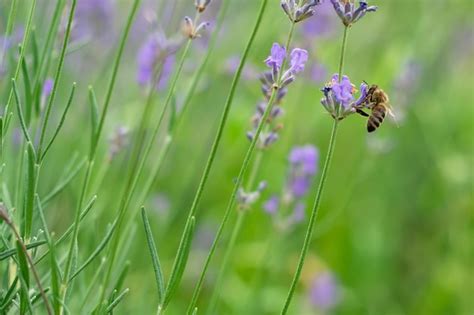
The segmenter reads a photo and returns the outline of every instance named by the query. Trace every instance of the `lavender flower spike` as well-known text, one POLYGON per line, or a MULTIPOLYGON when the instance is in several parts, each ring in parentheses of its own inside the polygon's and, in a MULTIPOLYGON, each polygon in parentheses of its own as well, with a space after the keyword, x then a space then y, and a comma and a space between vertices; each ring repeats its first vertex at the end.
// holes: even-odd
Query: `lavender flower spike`
POLYGON ((183 34, 190 39, 195 39, 201 37, 200 33, 206 29, 210 26, 210 22, 203 22, 198 25, 194 25, 194 21, 189 17, 187 15, 184 19, 182 27, 183 34))
POLYGON ((321 0, 312 0, 298 1, 302 3, 298 3, 294 0, 281 0, 281 6, 284 11, 290 20, 295 23, 302 21, 314 15, 315 11, 315 6, 321 4, 321 0))
POLYGON ((324 97, 321 99, 321 103, 334 119, 341 120, 350 115, 367 106, 366 100, 368 89, 367 84, 363 83, 360 86, 360 95, 356 101, 354 95, 357 91, 348 76, 343 76, 339 83, 339 77, 336 73, 332 78, 330 82, 328 82, 322 90, 324 97))
POLYGON ((375 6, 369 6, 367 1, 360 0, 357 8, 353 0, 330 0, 336 12, 345 26, 349 27, 360 19, 368 12, 375 12, 378 8, 375 6))

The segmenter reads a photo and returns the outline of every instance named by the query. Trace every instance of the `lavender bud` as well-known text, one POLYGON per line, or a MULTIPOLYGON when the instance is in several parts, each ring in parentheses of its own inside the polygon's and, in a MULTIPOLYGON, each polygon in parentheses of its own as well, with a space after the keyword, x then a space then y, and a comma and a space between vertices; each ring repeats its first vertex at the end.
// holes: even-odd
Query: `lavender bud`
POLYGON ((210 4, 211 0, 196 0, 195 3, 195 4, 197 11, 201 13, 205 11, 206 7, 210 4))

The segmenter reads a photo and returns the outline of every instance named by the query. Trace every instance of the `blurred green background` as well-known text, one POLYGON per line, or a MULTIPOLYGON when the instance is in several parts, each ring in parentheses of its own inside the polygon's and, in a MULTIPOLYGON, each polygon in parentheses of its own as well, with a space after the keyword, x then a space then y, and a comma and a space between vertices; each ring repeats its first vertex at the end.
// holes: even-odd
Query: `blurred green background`
MULTIPOLYGON (((473 155, 474 119, 474 2, 470 0, 376 0, 369 2, 379 6, 379 11, 367 15, 349 30, 345 72, 357 86, 362 80, 380 85, 389 95, 398 120, 386 122, 374 135, 366 135, 364 118, 354 115, 343 121, 312 244, 290 314, 380 314, 395 315, 474 314, 474 243, 473 155), (319 276, 330 273, 335 282, 334 303, 326 308, 316 304, 310 295, 319 276)), ((231 7, 205 75, 176 135, 159 177, 146 203, 165 274, 169 274, 187 214, 199 181, 232 79, 229 59, 241 55, 254 23, 260 2, 253 0, 228 0, 231 7)), ((236 95, 222 142, 198 211, 196 237, 182 284, 169 309, 168 314, 184 314, 208 250, 225 208, 249 141, 245 138, 256 103, 262 99, 257 74, 265 69, 264 61, 273 42, 284 42, 289 28, 288 20, 275 0, 270 2, 236 95)), ((266 153, 258 179, 269 182, 260 202, 280 190, 285 180, 288 154, 292 147, 308 144, 318 146, 322 157, 326 152, 332 121, 319 102, 322 95, 320 89, 337 70, 343 25, 329 6, 309 20, 299 24, 293 46, 307 49, 311 56, 304 74, 291 86, 283 106, 286 111, 279 141, 266 153), (311 33, 311 23, 320 18, 325 31, 311 33)), ((280 312, 294 271, 308 220, 285 232, 276 230, 258 202, 247 216, 223 284, 218 314, 275 314, 280 312)), ((128 44, 108 118, 93 190, 98 196, 97 205, 84 223, 80 235, 80 259, 86 258, 105 234, 107 224, 114 219, 124 182, 128 146, 109 163, 107 153, 114 130, 119 126, 135 129, 146 96, 135 80, 137 50, 156 25, 147 23, 150 14, 173 4, 177 6, 164 17, 157 13, 156 21, 169 36, 176 33, 183 15, 193 15, 193 0, 144 2, 128 44)), ((94 34, 67 57, 65 74, 58 97, 65 101, 71 82, 78 81, 78 95, 66 125, 44 167, 40 193, 48 192, 59 179, 62 170, 75 152, 82 158, 88 147, 88 124, 87 85, 93 84, 102 102, 109 73, 110 62, 131 1, 111 1, 112 13, 104 30, 104 16, 96 26, 93 14, 87 23, 94 28, 94 34)), ((124 285, 132 290, 116 312, 120 314, 151 314, 156 312, 156 287, 142 224, 134 208, 127 219, 134 222, 118 266, 129 260, 130 268, 124 285)), ((62 232, 72 221, 82 174, 46 208, 52 231, 62 232)), ((207 40, 206 36, 195 42, 175 97, 178 105, 186 93, 191 79, 204 54, 207 40)), ((199 304, 205 310, 225 248, 221 245, 211 266, 199 304)), ((83 295, 100 262, 96 261, 76 282, 74 294, 83 295)), ((206 18, 213 20, 222 0, 212 2, 206 18)), ((40 40, 47 21, 37 14, 36 25, 40 40)), ((49 16, 50 1, 38 1, 38 8, 49 16)), ((27 6, 21 3, 19 24, 25 23, 27 6)), ((157 111, 167 91, 160 91, 155 103, 157 111)), ((311 204, 318 183, 316 179, 306 204, 311 204)), ((2 1, 2 22, 5 17, 9 1, 2 1)), ((11 149, 9 159, 18 159, 19 150, 11 149)), ((162 139, 157 144, 151 161, 158 155, 162 139)))

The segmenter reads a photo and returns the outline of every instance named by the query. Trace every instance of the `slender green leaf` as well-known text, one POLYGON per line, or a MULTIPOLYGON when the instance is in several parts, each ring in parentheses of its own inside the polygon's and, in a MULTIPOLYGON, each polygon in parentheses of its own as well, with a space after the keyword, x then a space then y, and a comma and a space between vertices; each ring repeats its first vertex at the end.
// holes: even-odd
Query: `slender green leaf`
MULTIPOLYGON (((93 196, 89 202, 84 208, 80 215, 80 221, 82 221, 92 208, 97 198, 97 196, 93 196)), ((72 223, 68 228, 59 238, 55 243, 55 247, 56 247, 64 241, 72 232, 74 227, 74 223, 72 223)), ((48 249, 41 257, 36 260, 35 264, 37 264, 43 260, 47 255, 48 255, 49 251, 48 249)))
POLYGON ((108 227, 106 235, 86 261, 78 268, 76 272, 72 275, 68 281, 70 282, 86 268, 102 251, 106 246, 110 240, 114 230, 116 226, 116 222, 113 223, 113 224, 108 227))
MULTIPOLYGON (((16 249, 10 249, 6 250, 2 251, 4 252, 0 252, 0 261, 7 259, 16 254, 16 249)), ((39 241, 31 243, 27 245, 26 246, 27 249, 33 249, 42 245, 46 244, 46 241, 42 240, 43 241, 39 241)))
POLYGON ((21 283, 20 300, 20 313, 24 314, 27 308, 30 303, 29 296, 30 278, 29 274, 29 270, 26 256, 24 252, 21 244, 19 240, 16 243, 17 252, 18 260, 18 266, 20 269, 19 278, 21 283))
POLYGON ((54 142, 62 127, 66 118, 68 112, 73 100, 76 86, 76 85, 75 81, 72 86, 71 92, 66 106, 64 110, 59 123, 52 137, 46 147, 40 159, 42 161, 47 153, 51 146, 54 142))
POLYGON ((17 112, 19 117, 22 130, 25 137, 27 141, 31 143, 31 139, 26 123, 23 113, 20 99, 15 79, 12 79, 12 82, 14 94, 17 106, 17 112))
POLYGON ((165 292, 164 279, 159 258, 153 236, 149 221, 144 206, 141 209, 142 218, 145 230, 146 237, 149 250, 151 255, 153 267, 155 275, 155 280, 157 285, 158 291, 158 298, 159 304, 162 304, 165 292))
POLYGON ((111 302, 113 303, 111 303, 107 306, 106 313, 111 313, 113 310, 122 300, 129 291, 129 289, 128 288, 123 291, 123 292, 118 295, 116 299, 111 302))
POLYGON ((99 114, 97 101, 95 93, 92 86, 89 86, 89 98, 91 121, 91 146, 93 145, 94 139, 98 130, 99 118, 98 119, 99 114))
POLYGON ((27 126, 28 126, 30 122, 33 104, 32 103, 32 93, 31 88, 30 77, 27 64, 25 59, 23 59, 22 66, 23 81, 24 85, 25 93, 25 122, 27 126))
POLYGON ((38 167, 35 162, 36 158, 33 146, 30 141, 27 143, 28 161, 27 184, 25 203, 24 212, 24 220, 25 218, 24 227, 24 236, 28 239, 31 235, 33 220, 34 201, 34 197, 36 190, 36 176, 38 167))
POLYGON ((44 117, 42 121, 40 132, 38 150, 38 158, 42 157, 42 150, 50 115, 57 91, 61 76, 65 58, 65 53, 67 48, 72 27, 72 23, 76 6, 76 0, 72 0, 71 7, 69 13, 68 21, 59 60, 54 79, 53 87, 50 95, 49 100, 44 113, 44 117))
POLYGON ((59 265, 56 258, 55 246, 54 242, 51 237, 44 215, 43 209, 38 195, 36 193, 36 201, 40 219, 41 219, 50 254, 50 259, 51 281, 51 285, 53 297, 53 305, 55 313, 58 314, 60 305, 59 302, 59 294, 60 276, 59 265))
MULTIPOLYGON (((44 197, 41 199, 43 205, 47 204, 50 201, 61 192, 62 192, 67 185, 70 184, 73 179, 77 176, 80 171, 84 166, 86 162, 85 158, 79 162, 73 164, 76 164, 74 168, 70 170, 66 170, 65 175, 62 176, 63 179, 59 181, 53 189, 44 197)), ((77 157, 73 157, 71 163, 75 162, 76 158, 77 157)))
POLYGON ((119 291, 120 291, 125 281, 125 279, 129 271, 130 267, 130 261, 127 261, 119 274, 119 276, 116 281, 115 285, 113 286, 114 290, 119 291))
POLYGON ((177 254, 170 277, 166 290, 165 297, 163 303, 163 309, 165 309, 171 299, 179 284, 183 274, 188 258, 191 246, 193 236, 194 232, 195 222, 195 218, 196 217, 192 216, 186 225, 181 242, 178 249, 177 254))
POLYGON ((17 289, 18 277, 15 277, 15 278, 9 287, 8 290, 3 298, 2 303, 1 305, 0 303, 0 312, 6 312, 10 306, 12 302, 14 297, 17 293, 17 289))

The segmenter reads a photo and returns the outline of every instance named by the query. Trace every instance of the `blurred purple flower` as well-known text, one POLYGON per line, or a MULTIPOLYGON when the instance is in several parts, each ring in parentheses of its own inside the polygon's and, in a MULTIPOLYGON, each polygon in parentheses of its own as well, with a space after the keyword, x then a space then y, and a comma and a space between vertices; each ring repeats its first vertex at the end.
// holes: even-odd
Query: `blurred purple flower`
POLYGON ((54 86, 54 80, 51 78, 49 78, 44 81, 42 89, 42 97, 47 98, 51 93, 54 86))
POLYGON ((312 286, 310 292, 310 300, 312 305, 322 310, 328 310, 336 306, 339 300, 339 288, 336 280, 334 276, 330 272, 326 271, 317 275, 313 281, 312 286))
POLYGON ((103 40, 109 40, 114 37, 110 36, 113 32, 113 19, 115 11, 115 3, 111 0, 79 0, 77 4, 74 21, 73 37, 81 39, 84 38, 91 38, 103 40))
POLYGON ((155 75, 159 74, 159 79, 156 88, 161 89, 165 88, 172 73, 175 63, 175 52, 177 48, 176 45, 170 44, 163 34, 153 34, 147 39, 138 52, 137 61, 138 66, 137 75, 137 81, 142 86, 151 84, 155 78, 155 75))
POLYGON ((278 197, 275 195, 274 195, 264 203, 263 207, 266 212, 270 214, 276 214, 278 210, 280 201, 278 197))
POLYGON ((303 221, 305 217, 305 213, 306 205, 302 202, 298 202, 294 208, 293 213, 292 220, 295 224, 303 221))
POLYGON ((291 152, 289 157, 289 161, 292 167, 296 169, 301 169, 302 174, 306 175, 312 175, 316 174, 318 166, 319 157, 319 153, 317 149, 311 145, 307 145, 300 147, 295 147, 291 152))
POLYGON ((360 19, 368 12, 375 12, 378 8, 375 6, 369 6, 367 1, 360 0, 357 8, 353 1, 349 0, 330 0, 336 12, 340 18, 344 25, 349 26, 356 22, 360 19))
POLYGON ((288 0, 281 0, 281 6, 284 11, 290 20, 295 23, 302 21, 314 15, 315 11, 315 7, 320 4, 321 4, 321 0, 306 0, 302 1, 288 0))
POLYGON ((274 217, 278 227, 287 228, 302 221, 305 216, 305 205, 303 199, 307 193, 312 181, 318 170, 319 154, 318 150, 313 145, 305 145, 307 146, 296 147, 292 149, 288 157, 289 167, 288 174, 284 188, 285 188, 281 198, 274 195, 267 200, 263 207, 266 212, 274 217), (277 216, 281 206, 282 209, 294 209, 291 215, 284 214, 283 216, 277 216))
POLYGON ((313 63, 312 68, 311 66, 310 73, 311 79, 317 83, 325 82, 324 81, 327 76, 327 72, 328 73, 327 69, 323 64, 319 63, 313 63))
POLYGON ((308 38, 327 36, 331 34, 334 30, 333 8, 331 4, 327 1, 322 3, 318 8, 317 16, 309 18, 302 26, 301 28, 304 36, 308 38))
MULTIPOLYGON (((241 58, 238 56, 232 56, 225 61, 224 68, 226 73, 230 75, 234 75, 237 70, 240 63, 241 58)), ((242 73, 242 78, 245 80, 252 80, 258 77, 257 71, 255 70, 254 66, 253 66, 247 62, 244 67, 242 73)))

